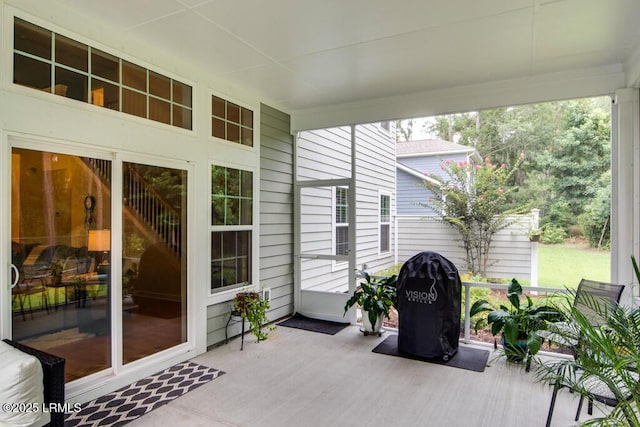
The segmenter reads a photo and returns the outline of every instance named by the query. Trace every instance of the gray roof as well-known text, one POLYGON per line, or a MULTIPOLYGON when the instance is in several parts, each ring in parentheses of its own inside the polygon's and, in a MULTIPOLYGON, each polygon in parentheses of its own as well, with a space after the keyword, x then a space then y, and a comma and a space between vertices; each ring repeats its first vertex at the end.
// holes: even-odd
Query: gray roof
POLYGON ((396 157, 424 155, 434 155, 450 153, 472 153, 476 151, 473 147, 463 145, 439 139, 429 139, 425 140, 400 142, 396 144, 396 157))

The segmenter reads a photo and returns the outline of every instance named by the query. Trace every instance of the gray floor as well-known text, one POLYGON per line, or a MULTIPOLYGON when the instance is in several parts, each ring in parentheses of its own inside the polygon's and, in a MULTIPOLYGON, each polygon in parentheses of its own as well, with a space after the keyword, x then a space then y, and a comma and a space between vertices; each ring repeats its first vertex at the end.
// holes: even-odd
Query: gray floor
MULTIPOLYGON (((223 376, 142 417, 132 424, 136 426, 416 426, 544 426, 552 390, 536 382, 533 372, 527 374, 518 366, 506 364, 503 358, 490 356, 488 368, 481 373, 373 353, 372 349, 385 337, 364 337, 356 326, 352 326, 333 336, 282 327, 271 332, 268 340, 257 344, 250 334, 245 337, 244 351, 240 351, 240 342, 237 338, 198 357, 193 361, 226 371, 223 376)), ((552 426, 572 426, 577 404, 577 398, 565 390, 560 392, 553 419, 552 426)), ((580 420, 588 419, 585 409, 580 420)))

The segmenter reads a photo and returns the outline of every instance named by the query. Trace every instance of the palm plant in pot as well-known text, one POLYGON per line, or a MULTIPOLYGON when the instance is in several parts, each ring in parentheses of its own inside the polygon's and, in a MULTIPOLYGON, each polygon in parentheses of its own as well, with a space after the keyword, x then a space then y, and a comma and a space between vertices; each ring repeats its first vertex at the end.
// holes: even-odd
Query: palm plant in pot
MULTIPOLYGON (((558 331, 565 340, 580 337, 574 349, 574 357, 553 359, 537 366, 538 379, 554 387, 554 391, 546 425, 550 424, 556 394, 560 388, 564 387, 581 396, 575 420, 578 422, 582 401, 585 397, 589 400, 589 408, 595 403, 610 406, 610 411, 602 407, 601 416, 589 419, 584 425, 610 426, 640 426, 640 386, 640 375, 637 370, 640 365, 640 308, 611 303, 596 297, 590 296, 582 300, 585 310, 574 306, 570 307, 573 324, 575 328, 573 332, 563 328, 558 331), (594 324, 593 313, 601 320, 594 324)), ((630 256, 637 282, 640 282, 640 269, 634 256, 630 256)))
POLYGON ((346 303, 344 309, 344 315, 352 307, 357 304, 362 310, 363 325, 365 334, 380 334, 383 318, 389 318, 389 311, 391 307, 397 305, 397 297, 396 288, 397 276, 393 275, 388 277, 380 278, 374 278, 364 271, 363 276, 365 281, 360 283, 352 295, 346 303))
POLYGON ((478 300, 473 304, 470 310, 471 317, 483 312, 488 312, 486 319, 480 318, 475 325, 476 330, 488 323, 491 327, 491 331, 494 336, 501 334, 504 352, 508 360, 514 362, 525 362, 527 371, 529 370, 531 359, 540 349, 543 339, 537 332, 547 328, 548 322, 554 322, 566 318, 565 314, 555 306, 546 304, 538 305, 527 295, 526 302, 520 300, 523 292, 522 287, 516 279, 512 279, 507 290, 508 306, 503 304, 496 308, 490 303, 484 299, 478 300))

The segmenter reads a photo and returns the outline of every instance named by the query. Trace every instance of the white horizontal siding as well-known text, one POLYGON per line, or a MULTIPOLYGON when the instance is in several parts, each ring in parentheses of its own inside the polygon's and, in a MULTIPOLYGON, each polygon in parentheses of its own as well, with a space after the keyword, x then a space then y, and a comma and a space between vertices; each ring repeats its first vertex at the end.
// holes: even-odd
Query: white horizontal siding
MULTIPOLYGON (((404 216, 398 218, 398 260, 402 263, 418 253, 425 251, 432 251, 440 253, 454 263, 461 273, 466 271, 466 260, 465 253, 461 245, 459 233, 451 227, 437 220, 436 216, 404 216)), ((491 277, 524 279, 529 280, 531 276, 531 251, 532 245, 527 236, 530 219, 529 215, 523 215, 518 218, 518 221, 496 234, 493 239, 487 275, 491 277)))
POLYGON ((297 136, 297 166, 298 180, 315 180, 324 179, 347 178, 351 176, 351 144, 350 127, 342 127, 301 132, 297 136))
POLYGON ((286 114, 262 104, 261 109, 261 141, 260 152, 261 156, 260 209, 260 285, 262 289, 271 288, 270 308, 267 315, 270 320, 278 319, 293 312, 293 192, 293 137, 290 133, 290 117, 286 114))
MULTIPOLYGON (((356 125, 356 157, 355 161, 356 175, 356 248, 358 269, 365 263, 370 271, 389 267, 393 262, 393 250, 379 257, 379 198, 380 189, 391 196, 392 212, 395 207, 395 143, 387 132, 381 132, 377 124, 356 125)), ((350 127, 327 129, 302 132, 297 137, 298 175, 300 180, 346 178, 351 176, 351 142, 350 127)), ((303 188, 301 195, 301 249, 303 253, 334 254, 332 234, 333 214, 333 194, 330 188, 303 188)), ((341 291, 346 290, 348 277, 345 266, 322 260, 304 260, 302 266, 302 288, 327 291, 341 291)), ((392 228, 392 249, 394 236, 392 228)))
MULTIPOLYGON (((391 213, 395 207, 395 189, 396 185, 395 166, 395 143, 385 133, 381 133, 376 124, 371 125, 360 125, 356 127, 357 145, 356 171, 357 175, 357 213, 358 221, 356 233, 357 237, 357 267, 361 268, 363 264, 367 264, 367 271, 374 272, 388 267, 393 264, 394 257, 393 250, 379 257, 379 200, 381 191, 391 196, 391 213)), ((394 236, 392 226, 392 234, 389 248, 393 249, 394 236)))

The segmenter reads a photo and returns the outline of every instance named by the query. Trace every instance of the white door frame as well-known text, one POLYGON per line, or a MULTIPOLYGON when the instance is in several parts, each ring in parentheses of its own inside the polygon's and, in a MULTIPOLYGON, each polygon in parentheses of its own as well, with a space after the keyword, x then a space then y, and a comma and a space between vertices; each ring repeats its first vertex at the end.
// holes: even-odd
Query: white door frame
POLYGON ((301 224, 302 216, 300 206, 303 190, 310 188, 333 187, 346 187, 349 200, 352 194, 351 179, 345 179, 304 181, 295 185, 295 203, 297 207, 295 215, 296 233, 294 239, 294 264, 296 297, 294 301, 294 311, 308 317, 334 321, 344 321, 342 309, 348 298, 354 289, 354 281, 350 273, 349 278, 349 294, 303 289, 302 284, 302 260, 306 259, 348 262, 347 272, 355 272, 355 242, 352 238, 352 230, 355 226, 355 222, 351 215, 353 210, 350 199, 348 208, 349 222, 348 255, 342 255, 308 252, 302 252, 301 237, 302 228, 301 224))
POLYGON ((352 308, 345 317, 342 310, 347 300, 355 290, 357 277, 356 265, 357 257, 356 225, 356 190, 356 126, 351 124, 351 169, 350 178, 329 179, 321 180, 298 180, 297 159, 297 137, 294 143, 294 312, 318 319, 342 322, 346 319, 351 323, 356 323, 356 311, 352 308), (318 187, 348 187, 348 219, 349 223, 348 234, 348 255, 334 255, 311 253, 302 253, 301 242, 301 223, 302 219, 301 206, 302 189, 318 187), (328 292, 308 290, 302 290, 302 259, 318 259, 348 262, 348 293, 328 292))
MULTIPOLYGON (((83 144, 4 132, 0 134, 0 193, 11 194, 11 154, 14 147, 72 155, 90 157, 112 161, 111 218, 112 236, 122 236, 122 204, 112 202, 116 200, 122 200, 122 162, 131 162, 187 170, 187 244, 185 248, 187 255, 187 342, 122 366, 122 306, 116 302, 121 301, 121 266, 119 262, 112 263, 112 285, 114 283, 111 303, 112 325, 111 367, 101 371, 76 380, 66 386, 66 398, 80 402, 90 400, 128 384, 135 380, 164 368, 191 358, 195 352, 196 330, 195 320, 197 316, 194 259, 188 254, 193 253, 195 221, 195 167, 192 163, 158 156, 122 151, 107 150, 83 144)), ((0 202, 0 277, 4 277, 3 284, 0 288, 0 337, 12 338, 11 283, 11 251, 10 247, 11 233, 11 197, 5 197, 0 202)), ((112 246, 113 259, 120 259, 122 252, 122 244, 119 238, 113 238, 112 246)))

